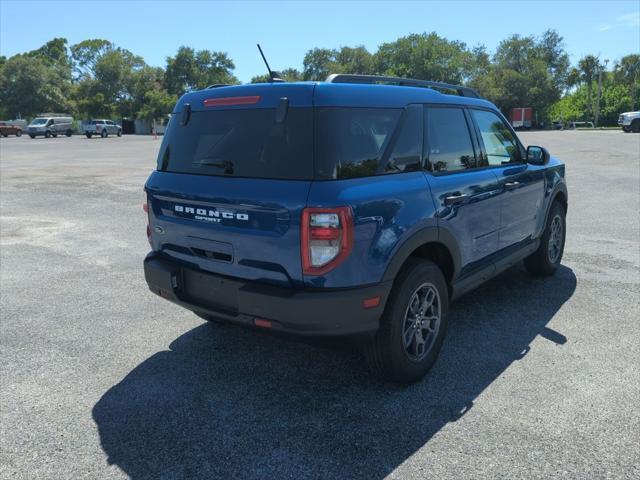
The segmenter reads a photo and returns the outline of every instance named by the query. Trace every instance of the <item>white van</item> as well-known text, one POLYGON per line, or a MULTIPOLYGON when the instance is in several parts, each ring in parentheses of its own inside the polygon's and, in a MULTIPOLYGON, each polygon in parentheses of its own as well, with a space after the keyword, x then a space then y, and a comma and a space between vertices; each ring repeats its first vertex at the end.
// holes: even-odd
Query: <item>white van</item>
POLYGON ((63 114, 40 114, 34 119, 28 127, 27 132, 32 139, 39 135, 49 138, 58 136, 58 134, 71 137, 73 133, 73 117, 63 114))

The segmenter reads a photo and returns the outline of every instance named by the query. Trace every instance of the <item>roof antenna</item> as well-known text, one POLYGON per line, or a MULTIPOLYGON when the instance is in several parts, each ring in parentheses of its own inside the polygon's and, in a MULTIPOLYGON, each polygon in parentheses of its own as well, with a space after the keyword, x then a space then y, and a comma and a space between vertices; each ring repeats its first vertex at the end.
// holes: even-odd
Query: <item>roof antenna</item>
POLYGON ((269 73, 269 81, 270 83, 277 82, 284 82, 284 81, 277 72, 271 70, 264 54, 261 48, 260 44, 256 44, 269 73))

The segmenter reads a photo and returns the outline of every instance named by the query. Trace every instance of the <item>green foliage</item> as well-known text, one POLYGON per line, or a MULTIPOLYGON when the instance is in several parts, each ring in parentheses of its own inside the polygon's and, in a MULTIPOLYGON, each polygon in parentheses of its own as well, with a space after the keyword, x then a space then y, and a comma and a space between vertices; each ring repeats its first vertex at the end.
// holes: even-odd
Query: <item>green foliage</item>
POLYGON ((475 63, 473 54, 462 41, 450 41, 433 33, 414 34, 400 38, 393 42, 382 44, 375 55, 376 70, 378 74, 440 81, 458 84, 463 84, 474 72, 475 63))
POLYGON ((201 89, 213 84, 234 84, 238 83, 237 79, 233 76, 232 71, 236 66, 226 53, 206 50, 195 51, 191 48, 182 46, 174 57, 168 57, 165 75, 165 84, 169 93, 179 96, 190 90, 201 89))
MULTIPOLYGON (((559 119, 581 121, 593 119, 597 97, 598 75, 603 72, 600 108, 600 124, 614 125, 620 112, 638 109, 640 94, 640 54, 630 54, 618 60, 611 71, 595 55, 587 55, 571 66, 561 37, 555 30, 547 30, 538 37, 513 35, 503 40, 491 55, 483 45, 470 48, 463 42, 448 40, 434 33, 411 34, 383 44, 373 54, 363 46, 344 46, 337 49, 313 48, 303 57, 303 70, 288 68, 279 72, 284 81, 323 80, 331 73, 373 74, 426 79, 472 86, 508 114, 513 107, 533 107, 540 121, 559 119)), ((205 88, 213 83, 236 84, 233 61, 223 52, 180 47, 174 56, 167 57, 165 68, 148 66, 142 58, 104 39, 88 39, 69 47, 66 38, 54 38, 38 49, 8 58, 0 56, 0 115, 6 117, 31 116, 44 111, 66 111, 82 118, 123 116, 133 118, 158 119, 169 113, 179 96, 190 90, 205 88)), ((269 81, 268 75, 262 74, 251 78, 252 83, 269 81)))
MULTIPOLYGON (((303 77, 301 73, 296 69, 292 68, 288 68, 278 72, 283 80, 287 82, 295 82, 302 81, 303 77)), ((268 73, 264 74, 255 76, 251 79, 250 83, 265 83, 269 82, 270 78, 268 73)))

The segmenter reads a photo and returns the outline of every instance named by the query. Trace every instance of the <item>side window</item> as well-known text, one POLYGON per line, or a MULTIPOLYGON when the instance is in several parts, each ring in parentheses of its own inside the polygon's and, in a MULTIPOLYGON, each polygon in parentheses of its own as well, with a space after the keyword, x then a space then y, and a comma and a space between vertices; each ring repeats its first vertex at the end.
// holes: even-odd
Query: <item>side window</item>
POLYGON ((114 122, 112 121, 107 121, 107 125, 112 126, 114 125, 114 122))
POLYGON ((407 107, 401 120, 400 129, 390 154, 385 157, 386 162, 385 173, 417 171, 421 169, 422 139, 423 129, 422 121, 423 117, 423 110, 422 105, 411 105, 407 107))
POLYGON ((319 179, 339 179, 354 178, 377 175, 381 158, 390 140, 402 111, 398 109, 325 107, 316 109, 316 149, 315 176, 319 179))
POLYGON ((497 166, 516 162, 520 161, 517 143, 511 131, 503 121, 502 119, 492 112, 481 110, 471 110, 474 119, 478 126, 484 146, 486 152, 488 165, 493 166, 497 166))
POLYGON ((428 169, 436 173, 457 171, 476 167, 476 162, 469 130, 463 110, 459 108, 440 108, 433 107, 426 110, 425 130, 426 134, 425 141, 427 147, 428 161, 428 169))

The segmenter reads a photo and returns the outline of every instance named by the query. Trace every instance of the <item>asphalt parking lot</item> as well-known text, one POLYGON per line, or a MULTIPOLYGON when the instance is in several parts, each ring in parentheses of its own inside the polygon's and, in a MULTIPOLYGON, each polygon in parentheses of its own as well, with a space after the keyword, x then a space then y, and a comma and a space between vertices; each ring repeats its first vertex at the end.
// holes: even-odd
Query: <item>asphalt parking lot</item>
POLYGON ((616 131, 524 132, 523 143, 547 146, 552 154, 566 161, 569 192, 568 233, 563 266, 552 279, 535 279, 516 266, 462 299, 452 307, 448 336, 437 364, 423 381, 407 388, 384 384, 371 377, 359 353, 347 342, 302 342, 234 327, 205 324, 194 315, 149 293, 140 267, 147 250, 142 185, 153 167, 159 142, 149 137, 44 139, 8 138, 0 139, 0 373, 0 477, 16 479, 191 478, 337 478, 342 479, 417 478, 640 478, 640 136, 616 131))

